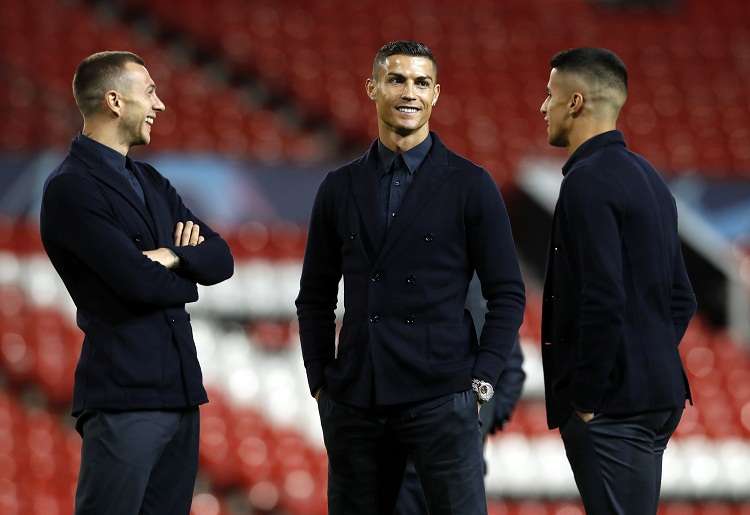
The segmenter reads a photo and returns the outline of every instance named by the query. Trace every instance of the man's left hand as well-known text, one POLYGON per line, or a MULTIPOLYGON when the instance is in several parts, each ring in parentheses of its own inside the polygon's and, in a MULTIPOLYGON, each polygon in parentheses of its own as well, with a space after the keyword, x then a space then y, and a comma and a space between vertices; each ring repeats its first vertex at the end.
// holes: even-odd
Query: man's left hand
POLYGON ((185 223, 179 222, 176 224, 174 236, 175 246, 196 246, 204 242, 205 238, 200 235, 200 227, 191 221, 186 221, 185 223))
POLYGON ((179 264, 179 258, 172 250, 165 248, 159 248, 159 249, 147 251, 143 251, 143 254, 151 260, 160 264, 169 269, 175 269, 179 264))
POLYGON ((579 418, 586 423, 587 423, 593 419, 595 415, 593 412, 581 412, 576 410, 576 413, 579 418))

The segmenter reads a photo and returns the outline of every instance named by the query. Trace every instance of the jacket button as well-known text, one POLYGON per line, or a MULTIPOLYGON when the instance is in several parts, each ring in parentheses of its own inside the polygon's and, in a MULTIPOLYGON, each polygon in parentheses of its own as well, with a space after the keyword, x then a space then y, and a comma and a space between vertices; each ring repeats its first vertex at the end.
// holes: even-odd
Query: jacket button
POLYGON ((171 324, 174 324, 175 323, 175 319, 174 318, 170 318, 169 320, 171 324))
POLYGON ((355 232, 351 232, 348 237, 350 239, 348 240, 353 240, 357 237, 357 233, 355 232))
POLYGON ((409 275, 406 279, 407 284, 412 285, 412 286, 416 284, 416 279, 414 275, 409 275))
POLYGON ((424 236, 424 241, 429 243, 433 241, 434 237, 432 233, 426 233, 424 236))
POLYGON ((371 282, 378 282, 382 279, 383 275, 383 273, 379 271, 377 271, 373 273, 370 278, 371 282))
POLYGON ((408 325, 413 325, 415 321, 413 315, 410 315, 405 318, 405 323, 408 325))
POLYGON ((380 319, 380 316, 377 314, 373 314, 369 316, 369 322, 375 324, 373 323, 378 323, 380 319))
POLYGON ((554 247, 554 253, 557 253, 558 251, 558 247, 554 247))
POLYGON ((142 239, 140 236, 136 236, 133 238, 135 243, 141 243, 142 239))

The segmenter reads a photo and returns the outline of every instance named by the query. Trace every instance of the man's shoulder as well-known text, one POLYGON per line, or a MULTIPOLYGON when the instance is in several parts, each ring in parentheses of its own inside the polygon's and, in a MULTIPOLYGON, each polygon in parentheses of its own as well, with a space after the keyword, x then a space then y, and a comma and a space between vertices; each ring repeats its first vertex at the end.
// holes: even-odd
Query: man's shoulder
POLYGON ((346 177, 354 171, 362 167, 366 166, 369 150, 353 159, 340 165, 329 172, 328 176, 332 178, 339 178, 346 177))
POLYGON ((93 185, 92 177, 86 171, 86 164, 74 155, 68 154, 63 160, 48 176, 44 184, 43 190, 46 194, 52 184, 54 184, 55 189, 81 188, 85 188, 90 185, 93 185))
POLYGON ((488 171, 481 165, 472 161, 466 157, 456 153, 446 147, 446 162, 447 166, 465 176, 479 178, 488 175, 488 171))
POLYGON ((586 158, 581 160, 572 167, 570 171, 583 175, 596 173, 601 174, 616 174, 623 171, 635 171, 646 170, 656 173, 653 167, 647 159, 624 146, 614 145, 601 148, 586 158))

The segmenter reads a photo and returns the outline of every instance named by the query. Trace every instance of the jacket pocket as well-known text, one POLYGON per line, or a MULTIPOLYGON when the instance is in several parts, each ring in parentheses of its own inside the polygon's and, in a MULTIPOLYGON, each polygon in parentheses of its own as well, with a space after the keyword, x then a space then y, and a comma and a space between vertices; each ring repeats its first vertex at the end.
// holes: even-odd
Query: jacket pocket
POLYGON ((112 350, 113 380, 121 386, 141 388, 158 386, 162 383, 163 367, 163 353, 172 343, 171 331, 162 324, 146 323, 146 321, 138 321, 118 326, 113 333, 115 337, 112 342, 112 350))
POLYGON ((429 342, 429 363, 435 368, 460 368, 473 364, 477 347, 473 337, 473 328, 464 324, 441 324, 428 326, 429 342))

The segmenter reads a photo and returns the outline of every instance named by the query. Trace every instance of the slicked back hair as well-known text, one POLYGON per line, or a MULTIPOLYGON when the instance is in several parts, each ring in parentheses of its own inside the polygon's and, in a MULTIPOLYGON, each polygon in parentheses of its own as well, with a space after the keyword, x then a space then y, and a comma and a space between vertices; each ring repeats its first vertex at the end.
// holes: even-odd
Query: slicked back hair
POLYGON ((376 54, 373 63, 373 76, 378 65, 384 64, 387 58, 393 55, 405 55, 410 56, 423 57, 431 60, 434 66, 436 75, 437 75, 437 62, 430 48, 423 43, 411 40, 398 40, 387 43, 380 48, 376 54))
POLYGON ((550 60, 550 67, 555 68, 560 72, 574 73, 582 77, 586 82, 595 87, 608 88, 614 89, 626 97, 628 85, 628 76, 625 64, 614 52, 603 48, 584 48, 569 49, 558 53, 550 60))
POLYGON ((133 63, 146 66, 143 59, 134 53, 125 51, 104 51, 90 55, 81 62, 76 69, 73 79, 73 95, 80 111, 84 117, 88 116, 96 112, 100 107, 104 96, 107 91, 118 87, 117 82, 127 63, 133 63))

